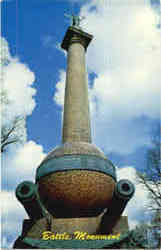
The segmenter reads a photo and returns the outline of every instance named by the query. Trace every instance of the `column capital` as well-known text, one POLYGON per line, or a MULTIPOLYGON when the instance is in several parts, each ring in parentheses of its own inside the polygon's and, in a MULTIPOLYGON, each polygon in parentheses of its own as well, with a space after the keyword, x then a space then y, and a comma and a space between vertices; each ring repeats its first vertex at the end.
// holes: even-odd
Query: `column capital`
POLYGON ((80 29, 76 28, 72 26, 70 26, 67 31, 62 42, 61 47, 62 48, 67 51, 68 51, 69 45, 72 43, 77 43, 75 42, 79 43, 78 42, 82 44, 84 46, 85 50, 86 50, 89 44, 93 37, 92 35, 85 32, 80 29))

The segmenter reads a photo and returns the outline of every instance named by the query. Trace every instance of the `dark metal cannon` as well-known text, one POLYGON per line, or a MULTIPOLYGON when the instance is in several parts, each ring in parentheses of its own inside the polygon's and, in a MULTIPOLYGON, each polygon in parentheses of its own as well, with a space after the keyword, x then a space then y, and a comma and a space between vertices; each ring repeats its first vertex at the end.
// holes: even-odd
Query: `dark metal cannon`
POLYGON ((124 210, 128 202, 132 197, 135 191, 135 187, 134 186, 129 180, 123 179, 124 180, 120 180, 116 185, 112 199, 110 204, 106 212, 102 218, 101 229, 101 233, 104 233, 111 232, 114 226, 115 226, 124 210))
POLYGON ((18 185, 18 186, 16 189, 16 196, 18 200, 19 200, 24 207, 30 219, 35 220, 42 218, 44 215, 44 209, 41 204, 40 199, 39 201, 37 190, 37 186, 33 183, 29 181, 25 181, 18 185))

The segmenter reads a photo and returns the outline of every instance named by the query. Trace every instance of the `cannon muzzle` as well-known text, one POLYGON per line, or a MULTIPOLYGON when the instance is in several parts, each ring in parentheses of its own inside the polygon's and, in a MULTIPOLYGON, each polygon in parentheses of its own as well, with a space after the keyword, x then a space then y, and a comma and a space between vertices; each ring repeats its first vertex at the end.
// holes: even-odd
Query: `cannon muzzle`
POLYGON ((111 204, 111 206, 109 208, 109 213, 113 216, 114 214, 121 215, 126 206, 128 202, 132 197, 135 191, 135 188, 133 184, 129 180, 123 179, 124 180, 120 180, 116 185, 113 198, 111 204))
POLYGON ((16 191, 16 196, 17 198, 21 203, 24 207, 27 213, 30 218, 31 219, 35 220, 40 218, 44 216, 43 212, 43 208, 40 201, 38 197, 37 188, 37 186, 33 183, 29 181, 25 181, 23 182, 17 186, 16 191))
POLYGON ((107 211, 102 218, 101 228, 101 232, 105 233, 113 231, 112 230, 112 229, 116 224, 124 210, 128 202, 132 197, 135 191, 135 187, 134 186, 129 180, 124 179, 122 180, 121 180, 117 183, 115 188, 113 197, 109 207, 108 206, 107 211))

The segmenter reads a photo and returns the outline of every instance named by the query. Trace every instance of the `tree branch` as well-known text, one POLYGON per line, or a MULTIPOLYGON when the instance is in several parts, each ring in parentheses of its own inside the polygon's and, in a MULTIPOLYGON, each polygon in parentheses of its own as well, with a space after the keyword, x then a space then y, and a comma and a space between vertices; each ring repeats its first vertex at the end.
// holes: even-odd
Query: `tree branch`
POLYGON ((1 153, 5 152, 4 151, 4 148, 8 145, 14 143, 15 143, 19 140, 17 139, 13 139, 13 140, 6 142, 5 143, 1 145, 1 153))

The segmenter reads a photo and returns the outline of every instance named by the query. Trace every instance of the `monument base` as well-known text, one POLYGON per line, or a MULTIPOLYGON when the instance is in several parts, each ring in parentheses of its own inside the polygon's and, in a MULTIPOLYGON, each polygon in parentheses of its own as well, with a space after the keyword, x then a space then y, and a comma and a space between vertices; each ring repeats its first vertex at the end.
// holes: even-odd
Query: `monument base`
POLYGON ((13 248, 18 248, 25 249, 23 248, 34 249, 79 249, 100 249, 107 248, 111 249, 113 248, 118 249, 120 245, 124 244, 124 242, 128 241, 128 239, 129 233, 122 235, 119 239, 101 240, 78 240, 74 239, 70 240, 45 240, 47 241, 37 239, 27 238, 22 239, 24 240, 19 239, 19 244, 15 245, 18 246, 13 248))
MULTIPOLYGON (((121 216, 116 225, 115 225, 111 234, 101 234, 101 219, 103 218, 103 214, 96 217, 82 218, 51 218, 50 224, 46 217, 40 219, 35 222, 31 220, 24 220, 23 225, 22 235, 15 242, 13 248, 19 248, 23 249, 32 248, 94 248, 103 248, 105 245, 110 246, 119 242, 127 237, 128 225, 127 216, 121 216)), ((103 224, 107 226, 107 233, 108 231, 108 220, 103 224)))

